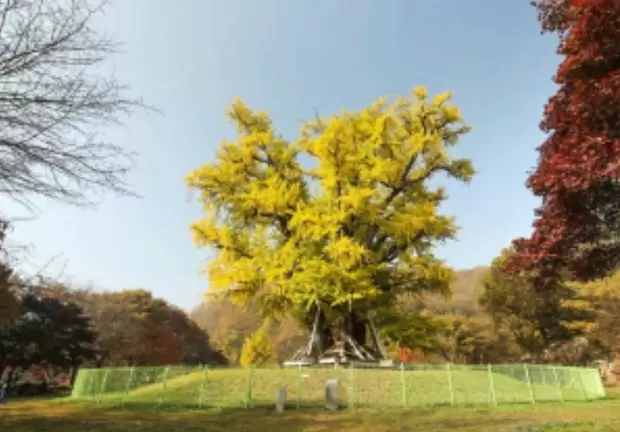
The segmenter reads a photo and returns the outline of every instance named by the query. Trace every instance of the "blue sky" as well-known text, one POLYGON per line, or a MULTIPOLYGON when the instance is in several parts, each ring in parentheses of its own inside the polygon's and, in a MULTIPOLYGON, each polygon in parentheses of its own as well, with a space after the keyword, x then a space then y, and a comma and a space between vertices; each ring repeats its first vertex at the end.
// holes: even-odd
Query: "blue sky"
MULTIPOLYGON (((47 270, 52 277, 64 268, 64 276, 77 285, 90 284, 99 289, 145 288, 187 309, 198 304, 209 283, 198 271, 209 260, 209 252, 194 249, 187 226, 200 215, 198 205, 190 201, 183 179, 188 172, 211 159, 221 139, 234 138, 234 130, 222 113, 235 96, 240 96, 252 107, 268 111, 281 134, 294 139, 301 120, 312 119, 316 108, 323 114, 362 107, 381 95, 405 95, 417 84, 426 85, 431 93, 450 89, 472 130, 455 152, 472 159, 479 173, 469 186, 449 185, 450 200, 443 206, 445 212, 456 216, 461 229, 459 240, 441 247, 437 253, 457 269, 487 264, 514 237, 529 234, 535 200, 524 186, 527 171, 536 163, 535 149, 544 137, 538 128, 543 106, 556 87, 551 80, 558 63, 554 38, 540 36, 535 11, 526 0, 423 1, 419 0, 176 0, 117 0, 98 24, 125 42, 126 53, 112 60, 117 76, 163 114, 142 114, 132 117, 123 128, 105 131, 112 140, 140 153, 139 164, 130 179, 136 191, 145 197, 140 200, 105 196, 97 208, 85 211, 40 201, 38 219, 17 224, 13 240, 30 247, 26 271, 37 269, 53 256, 60 255, 47 270)), ((26 213, 3 204, 15 217, 26 213)))

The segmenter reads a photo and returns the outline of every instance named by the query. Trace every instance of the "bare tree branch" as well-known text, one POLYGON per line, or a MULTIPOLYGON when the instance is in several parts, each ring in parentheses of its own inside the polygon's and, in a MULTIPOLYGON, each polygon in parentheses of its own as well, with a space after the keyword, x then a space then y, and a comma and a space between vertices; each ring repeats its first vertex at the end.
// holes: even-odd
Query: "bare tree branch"
POLYGON ((92 192, 110 191, 125 195, 133 195, 124 178, 132 166, 133 155, 117 145, 103 140, 94 132, 98 127, 121 122, 121 118, 144 106, 140 101, 125 97, 127 87, 119 84, 115 78, 104 76, 100 71, 101 64, 111 55, 118 52, 120 45, 107 35, 95 31, 91 24, 95 16, 105 5, 105 0, 0 0, 0 193, 28 207, 31 197, 41 196, 72 205, 94 204, 87 195, 92 192))

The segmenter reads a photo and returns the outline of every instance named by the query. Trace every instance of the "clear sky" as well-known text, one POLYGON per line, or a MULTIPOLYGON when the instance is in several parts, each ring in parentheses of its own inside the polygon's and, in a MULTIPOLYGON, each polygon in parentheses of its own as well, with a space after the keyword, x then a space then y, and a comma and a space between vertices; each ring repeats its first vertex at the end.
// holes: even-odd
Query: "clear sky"
MULTIPOLYGON (((27 269, 32 270, 60 254, 47 273, 53 276, 61 270, 77 284, 91 283, 99 289, 145 288, 187 309, 198 304, 209 283, 198 271, 208 261, 210 252, 193 248, 188 225, 200 215, 198 205, 190 201, 183 179, 188 172, 211 159, 221 139, 234 138, 234 130, 222 113, 235 96, 241 96, 251 107, 268 111, 282 134, 294 139, 301 120, 312 119, 316 108, 323 114, 362 107, 381 95, 405 95, 416 84, 426 85, 431 93, 450 89, 465 118, 475 128, 457 148, 458 155, 470 157, 479 173, 469 186, 451 185, 444 211, 455 216, 462 229, 458 240, 441 247, 438 253, 457 269, 487 264, 514 237, 529 234, 535 200, 524 186, 527 171, 536 163, 535 149, 544 138, 538 128, 543 106, 555 87, 551 80, 558 63, 554 38, 540 36, 535 10, 524 0, 386 0, 116 0, 99 24, 125 42, 126 53, 114 59, 116 73, 135 93, 162 111, 162 115, 139 115, 130 119, 124 128, 106 132, 114 141, 140 152, 139 165, 130 177, 135 190, 145 197, 140 200, 106 196, 96 209, 85 211, 42 202, 37 220, 18 223, 13 239, 31 247, 27 269)), ((15 216, 25 214, 3 204, 15 216)))

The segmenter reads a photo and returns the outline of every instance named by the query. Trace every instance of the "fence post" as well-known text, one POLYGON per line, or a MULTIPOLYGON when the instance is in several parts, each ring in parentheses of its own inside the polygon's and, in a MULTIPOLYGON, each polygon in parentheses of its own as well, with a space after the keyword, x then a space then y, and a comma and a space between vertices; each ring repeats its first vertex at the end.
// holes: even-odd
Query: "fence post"
POLYGON ((203 378, 201 384, 199 398, 198 404, 199 408, 203 408, 204 399, 204 395, 206 384, 208 372, 208 366, 205 365, 203 371, 203 378))
POLYGON ((524 362, 523 366, 525 370, 525 372, 531 403, 535 405, 535 401, 534 394, 530 377, 529 370, 527 366, 524 362))
POLYGON ((303 386, 302 381, 302 367, 301 362, 299 365, 298 363, 297 374, 297 385, 296 406, 296 410, 300 410, 301 406, 302 390, 303 386))
POLYGON ((99 390, 99 394, 97 398, 97 404, 100 404, 103 393, 107 384, 108 377, 110 372, 110 368, 106 368, 105 371, 101 386, 100 386, 99 390))
POLYGON ((557 368, 555 366, 552 368, 559 394, 560 400, 563 404, 564 400, 564 398, 563 394, 562 385, 560 384, 559 377, 557 372, 557 368))
POLYGON ((357 393, 356 378, 356 371, 354 365, 350 364, 348 367, 348 404, 347 408, 351 408, 352 410, 356 410, 356 397, 357 393))
POLYGON ((490 401, 492 405, 497 405, 496 395, 494 387, 494 382, 491 364, 488 364, 488 373, 489 383, 490 397, 490 401))
POLYGON ((160 396, 158 402, 158 408, 161 407, 164 401, 164 397, 166 390, 166 383, 167 377, 169 370, 169 366, 167 366, 164 371, 163 378, 162 393, 161 391, 160 396))
POLYGON ((448 363, 447 366, 448 380, 448 384, 450 395, 450 403, 451 405, 455 405, 455 398, 453 386, 453 380, 451 363, 448 363))
POLYGON ((125 404, 125 400, 129 393, 131 384, 132 382, 135 369, 135 366, 131 366, 129 376, 125 386, 125 390, 121 404, 123 408, 125 404))
POLYGON ((408 400, 407 393, 407 383, 405 377, 405 368, 404 363, 401 362, 400 367, 401 388, 402 396, 402 404, 403 408, 407 407, 408 400))
POLYGON ((583 379, 583 371, 582 369, 578 369, 577 371, 579 378, 581 392, 584 399, 585 400, 587 401, 588 400, 588 396, 585 387, 585 383, 583 379))
POLYGON ((95 385, 95 377, 94 370, 90 369, 88 371, 88 383, 87 387, 86 394, 88 398, 95 397, 96 397, 96 393, 93 392, 95 385))
POLYGON ((248 379, 246 393, 245 403, 245 407, 248 408, 250 407, 252 398, 252 389, 253 371, 254 367, 255 366, 251 365, 249 366, 248 379))

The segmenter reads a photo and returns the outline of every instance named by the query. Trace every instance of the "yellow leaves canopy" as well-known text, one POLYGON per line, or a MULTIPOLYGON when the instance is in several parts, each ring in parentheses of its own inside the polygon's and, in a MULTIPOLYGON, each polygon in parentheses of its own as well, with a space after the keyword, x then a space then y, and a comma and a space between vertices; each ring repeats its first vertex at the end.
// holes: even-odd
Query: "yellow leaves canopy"
POLYGON ((402 98, 389 105, 384 97, 360 112, 344 112, 326 119, 320 117, 303 125, 298 140, 289 142, 277 134, 266 114, 252 111, 238 99, 227 113, 237 128, 237 141, 221 143, 214 162, 205 164, 187 177, 188 186, 199 193, 198 199, 203 207, 204 217, 191 226, 196 246, 214 248, 219 253, 208 269, 211 291, 226 290, 241 303, 252 297, 269 314, 286 313, 292 308, 304 308, 318 302, 335 307, 341 305, 370 307, 380 302, 389 304, 397 295, 427 290, 447 292, 452 273, 431 251, 434 245, 455 235, 456 227, 452 219, 438 213, 438 206, 446 197, 442 188, 432 189, 428 181, 439 172, 461 181, 468 182, 475 173, 469 160, 451 158, 448 148, 470 129, 463 121, 448 92, 438 95, 429 101, 425 89, 417 87, 409 98, 402 98))

